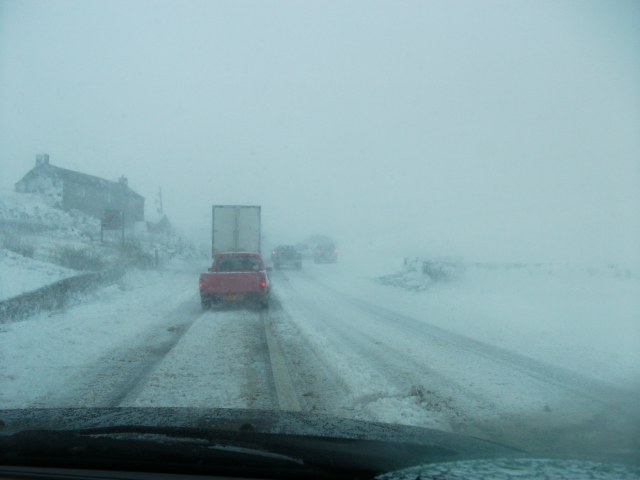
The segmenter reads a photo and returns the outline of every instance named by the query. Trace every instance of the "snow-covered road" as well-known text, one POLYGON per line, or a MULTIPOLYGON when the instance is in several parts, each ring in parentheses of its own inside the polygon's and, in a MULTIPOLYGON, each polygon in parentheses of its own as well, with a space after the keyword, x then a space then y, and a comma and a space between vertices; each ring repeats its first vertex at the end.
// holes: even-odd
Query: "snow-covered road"
MULTIPOLYGON (((284 270, 272 272, 274 303, 269 312, 231 307, 202 313, 196 291, 197 274, 204 266, 180 264, 163 272, 129 273, 120 284, 101 289, 74 308, 0 326, 0 408, 79 406, 174 406, 275 409, 287 404, 307 411, 360 419, 436 428, 477 436, 548 454, 562 452, 575 454, 604 447, 623 456, 638 452, 637 370, 626 356, 616 377, 604 378, 602 374, 616 368, 599 361, 606 351, 595 351, 597 370, 583 359, 574 359, 575 344, 561 355, 554 347, 563 340, 561 333, 547 344, 539 341, 539 324, 526 323, 515 331, 480 308, 474 314, 487 321, 484 330, 467 320, 456 302, 445 304, 452 289, 457 289, 459 302, 466 303, 472 297, 461 285, 436 288, 427 296, 373 283, 371 273, 346 265, 305 265, 302 271, 284 270)), ((582 347, 588 347, 588 337, 582 338, 582 347)), ((620 326, 631 321, 623 316, 620 326)), ((502 309, 494 317, 506 316, 502 309)))

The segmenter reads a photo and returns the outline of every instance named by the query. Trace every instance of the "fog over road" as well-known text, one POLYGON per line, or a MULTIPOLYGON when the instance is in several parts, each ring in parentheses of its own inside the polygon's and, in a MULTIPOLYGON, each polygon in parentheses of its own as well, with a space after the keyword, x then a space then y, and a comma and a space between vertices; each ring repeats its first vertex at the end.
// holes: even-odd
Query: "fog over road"
POLYGON ((43 315, 26 321, 2 326, 0 337, 0 406, 57 407, 170 406, 300 410, 366 420, 435 428, 489 439, 547 455, 562 452, 574 454, 603 453, 627 457, 638 451, 638 418, 633 403, 638 394, 629 386, 614 384, 577 372, 486 341, 448 329, 417 303, 410 314, 397 308, 398 290, 382 286, 353 271, 351 284, 345 283, 345 265, 317 265, 305 263, 303 270, 272 271, 273 301, 270 311, 232 306, 202 312, 196 290, 197 273, 205 267, 184 265, 166 271, 131 274, 118 285, 105 288, 63 314, 43 315))

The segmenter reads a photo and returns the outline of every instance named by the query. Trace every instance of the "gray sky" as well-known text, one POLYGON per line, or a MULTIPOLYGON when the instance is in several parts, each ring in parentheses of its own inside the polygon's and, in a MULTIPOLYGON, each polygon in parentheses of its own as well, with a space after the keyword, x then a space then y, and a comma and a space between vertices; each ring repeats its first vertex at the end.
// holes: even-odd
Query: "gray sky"
POLYGON ((640 2, 630 1, 384 1, 251 2, 175 1, 39 1, 0 1, 0 188, 9 189, 34 165, 36 153, 50 153, 52 164, 115 180, 123 173, 151 207, 158 188, 162 187, 166 212, 173 223, 182 228, 209 228, 211 204, 262 204, 263 222, 270 239, 292 243, 311 233, 329 233, 344 248, 373 248, 401 254, 458 255, 473 260, 638 262, 640 255, 640 2))

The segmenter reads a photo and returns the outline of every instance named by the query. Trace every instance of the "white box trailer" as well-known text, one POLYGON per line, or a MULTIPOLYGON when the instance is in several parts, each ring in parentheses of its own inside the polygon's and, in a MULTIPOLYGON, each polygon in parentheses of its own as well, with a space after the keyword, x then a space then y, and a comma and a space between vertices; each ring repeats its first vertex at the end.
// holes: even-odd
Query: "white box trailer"
POLYGON ((218 205, 212 206, 212 253, 214 257, 217 253, 230 252, 254 252, 261 253, 261 206, 218 205))

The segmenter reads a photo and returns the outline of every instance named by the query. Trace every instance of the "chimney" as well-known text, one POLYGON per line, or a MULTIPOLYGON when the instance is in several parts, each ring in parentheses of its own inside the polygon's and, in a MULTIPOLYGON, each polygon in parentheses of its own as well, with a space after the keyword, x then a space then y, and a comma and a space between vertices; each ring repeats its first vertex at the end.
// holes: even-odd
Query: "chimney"
POLYGON ((128 180, 125 176, 121 176, 118 180, 118 182, 126 187, 127 185, 128 187, 128 180))
POLYGON ((49 155, 47 154, 37 154, 36 157, 36 165, 47 164, 48 166, 49 162, 49 155))

